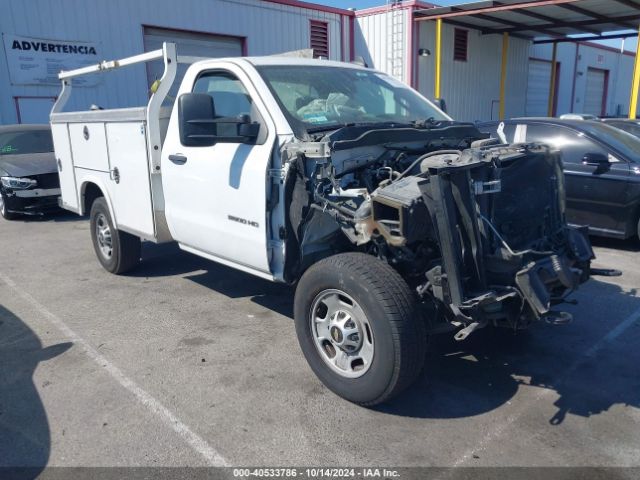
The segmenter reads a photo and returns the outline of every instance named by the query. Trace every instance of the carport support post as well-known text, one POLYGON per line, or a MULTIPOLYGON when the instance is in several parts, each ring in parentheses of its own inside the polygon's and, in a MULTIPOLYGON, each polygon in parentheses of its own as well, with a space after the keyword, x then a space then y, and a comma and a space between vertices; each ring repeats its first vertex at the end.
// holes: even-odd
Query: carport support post
POLYGON ((501 71, 500 86, 500 92, 499 115, 499 119, 504 121, 505 117, 505 104, 507 65, 508 53, 509 40, 509 36, 508 32, 503 32, 502 51, 501 71))
POLYGON ((636 120, 637 113, 638 101, 638 97, 640 86, 640 53, 638 48, 636 51, 631 93, 629 115, 629 119, 636 120))
POLYGON ((554 42, 552 52, 551 71, 551 75, 549 88, 548 105, 548 116, 552 117, 554 114, 555 94, 556 88, 557 64, 557 42, 554 42))
POLYGON ((435 82, 434 95, 435 99, 441 99, 441 61, 442 57, 441 53, 442 45, 442 19, 438 18, 436 21, 436 31, 435 54, 435 82))

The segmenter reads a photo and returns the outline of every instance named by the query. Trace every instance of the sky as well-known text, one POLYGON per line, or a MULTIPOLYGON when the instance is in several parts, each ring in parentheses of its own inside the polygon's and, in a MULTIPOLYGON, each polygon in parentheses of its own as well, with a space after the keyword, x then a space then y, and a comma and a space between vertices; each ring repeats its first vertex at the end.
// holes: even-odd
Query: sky
MULTIPOLYGON (((307 0, 313 3, 322 4, 342 8, 352 8, 361 9, 376 6, 384 5, 387 0, 307 0)), ((452 5, 464 3, 469 3, 470 0, 430 0, 425 0, 426 3, 433 3, 442 6, 452 5)), ((625 41, 625 49, 635 51, 637 43, 637 38, 630 38, 625 41)), ((607 40, 597 42, 616 48, 620 48, 622 42, 618 39, 614 40, 607 40)))

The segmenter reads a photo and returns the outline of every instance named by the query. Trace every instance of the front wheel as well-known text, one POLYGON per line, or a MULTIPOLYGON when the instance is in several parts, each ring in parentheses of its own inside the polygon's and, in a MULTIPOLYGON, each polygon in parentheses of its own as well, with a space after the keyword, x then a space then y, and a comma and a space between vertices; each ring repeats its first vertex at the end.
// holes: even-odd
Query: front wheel
POLYGON ((106 201, 103 197, 99 197, 93 203, 90 214, 90 227, 94 249, 101 264, 107 271, 116 274, 124 273, 134 268, 140 263, 141 251, 141 243, 140 238, 122 231, 115 229, 106 201))
POLYGON ((0 192, 0 214, 4 219, 9 220, 14 220, 16 217, 16 215, 8 210, 6 198, 4 194, 0 192))
POLYGON ((327 258, 310 267, 301 278, 296 291, 294 304, 296 332, 302 351, 313 371, 328 388, 345 399, 363 405, 371 406, 389 400, 413 382, 420 372, 424 361, 426 346, 425 327, 417 309, 413 293, 399 274, 383 261, 369 255, 358 253, 344 253, 327 258))

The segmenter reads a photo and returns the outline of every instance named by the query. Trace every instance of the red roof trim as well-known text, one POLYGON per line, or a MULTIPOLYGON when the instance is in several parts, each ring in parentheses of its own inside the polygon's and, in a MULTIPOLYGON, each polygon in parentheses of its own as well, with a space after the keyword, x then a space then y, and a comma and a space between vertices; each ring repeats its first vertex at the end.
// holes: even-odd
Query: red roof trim
POLYGON ((302 8, 345 16, 353 16, 355 13, 349 10, 332 7, 328 6, 320 5, 308 2, 296 0, 262 0, 266 2, 284 5, 294 7, 302 8))
MULTIPOLYGON (((373 7, 355 11, 355 16, 357 17, 373 15, 387 12, 389 9, 389 5, 383 5, 381 6, 373 7)), ((416 0, 405 1, 396 8, 405 9, 412 8, 410 9, 418 8, 422 9, 435 8, 438 6, 437 5, 426 3, 416 0)))
POLYGON ((591 41, 580 41, 574 42, 584 46, 591 47, 612 52, 629 56, 635 57, 635 52, 627 50, 621 52, 620 49, 613 47, 596 43, 591 41))

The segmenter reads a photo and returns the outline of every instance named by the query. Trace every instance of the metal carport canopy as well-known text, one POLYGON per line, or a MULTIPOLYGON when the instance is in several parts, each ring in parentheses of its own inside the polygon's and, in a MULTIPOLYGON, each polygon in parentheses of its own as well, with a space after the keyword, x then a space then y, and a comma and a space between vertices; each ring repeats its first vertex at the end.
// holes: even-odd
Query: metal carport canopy
MULTIPOLYGON (((537 43, 554 43, 553 66, 555 68, 556 43, 561 42, 568 42, 637 36, 640 19, 640 0, 503 0, 476 2, 452 6, 423 9, 414 11, 414 21, 436 21, 436 80, 435 97, 440 98, 441 46, 441 26, 443 22, 462 27, 478 30, 484 34, 499 34, 503 35, 501 89, 500 106, 501 118, 504 118, 505 78, 509 36, 529 39, 537 43)), ((637 53, 632 88, 629 117, 635 119, 640 85, 640 58, 637 53)), ((554 87, 550 85, 550 106, 554 87)), ((556 78, 552 75, 551 83, 556 78)))

